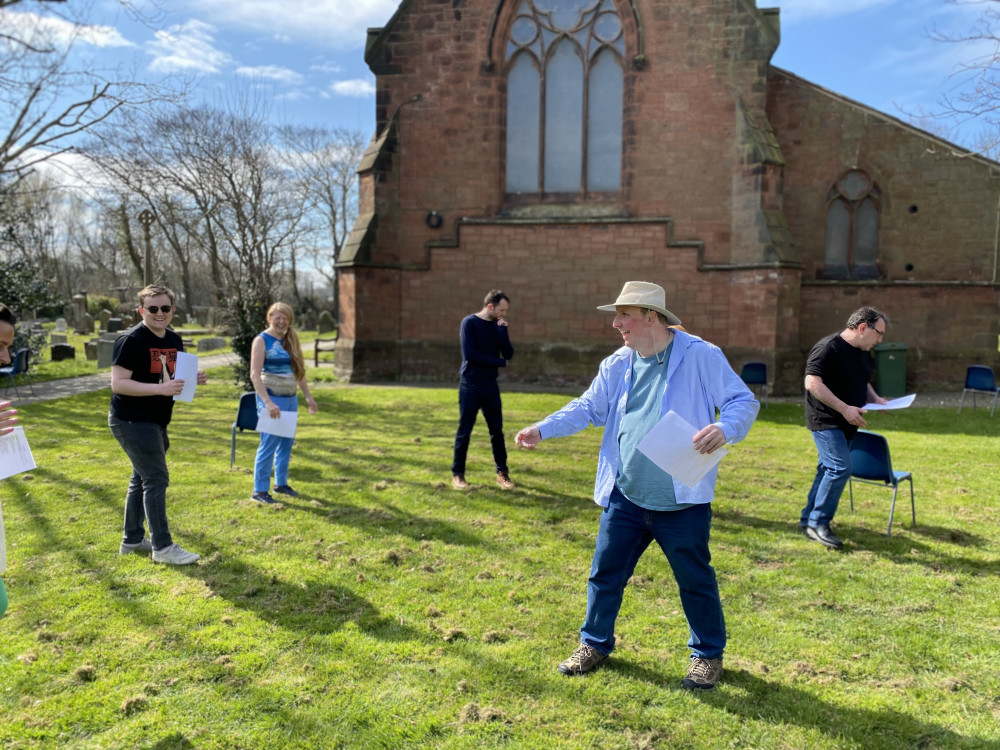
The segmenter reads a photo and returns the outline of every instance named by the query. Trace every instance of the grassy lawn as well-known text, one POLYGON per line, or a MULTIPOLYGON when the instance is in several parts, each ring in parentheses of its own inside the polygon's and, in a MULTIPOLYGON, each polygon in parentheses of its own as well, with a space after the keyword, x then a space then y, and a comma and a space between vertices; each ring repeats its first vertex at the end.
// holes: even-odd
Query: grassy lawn
POLYGON ((888 436, 896 465, 915 474, 918 525, 912 529, 904 491, 891 538, 885 537, 890 490, 857 485, 853 514, 845 498, 835 528, 847 545, 836 553, 799 535, 796 524, 816 459, 800 405, 773 405, 724 462, 714 507, 713 550, 730 636, 724 681, 715 693, 695 695, 678 688, 687 660, 687 631, 672 576, 659 550, 647 551, 628 590, 618 625, 620 645, 608 663, 584 678, 563 678, 554 667, 574 649, 585 608, 586 582, 600 509, 590 499, 600 432, 546 442, 532 453, 512 449, 514 431, 566 403, 562 394, 504 393, 514 492, 493 485, 487 434, 481 421, 474 433, 465 493, 447 488, 457 409, 455 389, 317 386, 318 415, 302 414, 290 480, 302 495, 269 508, 250 501, 256 434, 237 435, 237 468, 229 470, 229 434, 236 407, 235 389, 218 383, 201 389, 193 404, 178 404, 171 427, 169 516, 176 541, 204 555, 199 565, 175 569, 117 553, 128 462, 106 428, 107 392, 25 406, 24 423, 39 469, 0 482, 8 545, 10 609, 0 624, 0 746, 6 748, 798 748, 1000 748, 1000 475, 1000 421, 978 411, 919 409, 869 416, 869 427, 888 436))

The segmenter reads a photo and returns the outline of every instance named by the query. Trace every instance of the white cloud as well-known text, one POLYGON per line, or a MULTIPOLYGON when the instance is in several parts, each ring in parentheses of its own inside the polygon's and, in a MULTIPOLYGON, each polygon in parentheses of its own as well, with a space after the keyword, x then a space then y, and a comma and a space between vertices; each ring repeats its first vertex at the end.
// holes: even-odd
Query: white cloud
POLYGON ((173 26, 166 30, 156 32, 154 41, 147 43, 147 51, 155 58, 149 67, 153 72, 164 73, 186 72, 191 73, 217 73, 224 67, 231 65, 233 61, 230 55, 214 47, 216 28, 209 24, 193 19, 183 24, 173 26))
POLYGON ((304 80, 303 76, 297 72, 287 68, 271 65, 250 67, 248 66, 243 66, 236 68, 235 73, 238 75, 251 78, 272 80, 288 84, 295 85, 301 84, 304 80))
POLYGON ((335 74, 340 73, 344 70, 339 64, 331 62, 322 62, 310 66, 309 70, 329 74, 335 74))
POLYGON ((364 98, 374 96, 375 92, 375 85, 373 81, 368 79, 352 79, 333 82, 329 87, 332 92, 345 96, 364 98))
POLYGON ((0 28, 4 28, 4 33, 19 38, 35 42, 36 46, 53 45, 64 49, 74 43, 85 43, 99 48, 126 47, 135 46, 121 35, 117 30, 109 26, 79 24, 62 18, 40 15, 28 12, 17 13, 7 10, 0 10, 0 28))
POLYGON ((270 33, 295 40, 304 39, 319 40, 333 47, 355 49, 364 45, 367 27, 384 27, 398 7, 398 0, 319 0, 283 3, 272 0, 183 0, 189 11, 216 24, 221 28, 237 28, 270 33))

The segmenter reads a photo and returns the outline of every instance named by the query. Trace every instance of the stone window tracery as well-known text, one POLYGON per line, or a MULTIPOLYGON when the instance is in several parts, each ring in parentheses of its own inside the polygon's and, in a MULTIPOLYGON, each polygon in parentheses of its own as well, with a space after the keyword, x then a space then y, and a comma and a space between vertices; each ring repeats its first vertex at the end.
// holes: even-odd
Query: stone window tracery
POLYGON ((852 169, 842 174, 827 196, 824 277, 834 279, 874 279, 878 277, 878 230, 881 207, 881 197, 880 190, 868 174, 862 170, 852 169))
POLYGON ((625 41, 622 23, 612 0, 521 0, 510 28, 505 51, 507 95, 506 192, 512 194, 531 194, 615 192, 621 188, 622 128, 625 41))

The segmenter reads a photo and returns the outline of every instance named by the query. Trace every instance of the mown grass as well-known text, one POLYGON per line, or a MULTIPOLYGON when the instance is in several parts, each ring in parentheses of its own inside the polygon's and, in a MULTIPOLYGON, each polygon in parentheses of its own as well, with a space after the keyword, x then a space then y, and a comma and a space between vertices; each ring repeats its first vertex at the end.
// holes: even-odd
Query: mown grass
MULTIPOLYGON (((799 405, 772 405, 724 463, 714 508, 713 549, 730 635, 724 682, 714 694, 696 695, 678 689, 687 657, 687 631, 672 576, 658 550, 646 553, 628 590, 618 626, 621 645, 607 665, 585 678, 562 678, 554 668, 576 645, 599 510, 590 499, 599 431, 543 443, 536 452, 511 451, 512 493, 494 486, 484 425, 474 432, 466 494, 447 488, 457 402, 454 388, 317 387, 318 416, 302 415, 290 478, 302 496, 268 508, 249 501, 255 434, 238 435, 237 469, 227 468, 236 394, 228 385, 208 385, 191 404, 178 404, 171 428, 169 513, 175 540, 205 556, 200 565, 173 569, 116 554, 128 463, 106 428, 107 391, 24 407, 24 423, 39 469, 0 483, 8 539, 10 610, 0 623, 0 744, 7 748, 886 748, 1000 748, 999 556, 1000 542, 1000 423, 986 413, 928 409, 869 416, 870 427, 888 435, 897 466, 915 473, 918 525, 913 529, 902 497, 892 538, 885 537, 890 492, 866 485, 856 488, 854 514, 845 500, 836 526, 847 547, 834 553, 798 535, 797 519, 816 459, 799 405)), ((565 395, 509 392, 504 395, 507 434, 564 404, 565 395)))

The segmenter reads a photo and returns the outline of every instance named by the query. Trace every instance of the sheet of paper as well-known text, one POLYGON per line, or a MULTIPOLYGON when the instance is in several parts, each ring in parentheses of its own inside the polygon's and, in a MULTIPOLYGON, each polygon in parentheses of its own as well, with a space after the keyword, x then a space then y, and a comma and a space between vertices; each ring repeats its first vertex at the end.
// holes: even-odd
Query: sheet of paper
POLYGON ((710 454, 701 454, 693 446, 692 439, 698 430, 673 411, 669 411, 661 419, 637 445, 637 449, 662 469, 687 486, 692 488, 729 452, 724 448, 720 448, 710 454))
POLYGON ((898 409, 909 407, 913 402, 915 398, 915 394, 911 394, 906 396, 890 400, 884 405, 873 403, 868 403, 862 408, 867 411, 876 411, 898 409))
POLYGON ((294 437, 297 424, 297 411, 281 411, 277 419, 272 418, 265 409, 259 416, 256 430, 259 432, 270 434, 282 437, 294 437))
POLYGON ((198 356, 185 352, 178 352, 175 366, 174 379, 184 380, 185 384, 182 392, 173 397, 175 401, 179 401, 192 402, 194 397, 197 383, 198 363, 198 356))
POLYGON ((24 431, 23 427, 17 425, 12 432, 0 437, 0 479, 4 479, 13 475, 36 468, 24 431))

